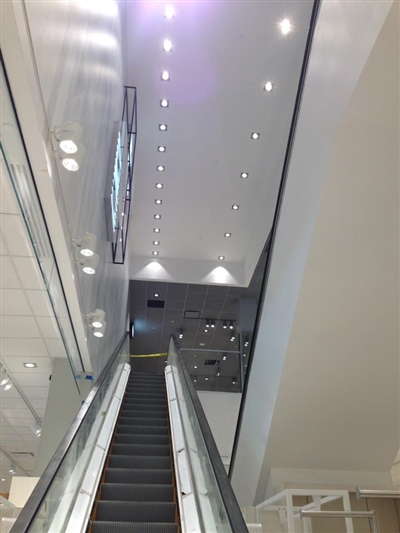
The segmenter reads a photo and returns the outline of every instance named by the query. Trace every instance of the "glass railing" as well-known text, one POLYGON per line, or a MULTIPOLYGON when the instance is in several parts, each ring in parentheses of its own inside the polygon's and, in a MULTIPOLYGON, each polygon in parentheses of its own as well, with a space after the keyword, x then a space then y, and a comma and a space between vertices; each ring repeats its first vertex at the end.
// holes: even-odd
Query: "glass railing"
POLYGON ((170 341, 168 356, 168 363, 172 368, 176 389, 179 410, 188 457, 191 477, 194 488, 194 494, 197 506, 199 522, 203 533, 246 532, 247 528, 232 489, 203 410, 191 378, 174 335, 170 341))
POLYGON ((129 335, 125 334, 84 403, 34 490, 12 529, 12 533, 35 533, 53 531, 59 533, 63 532, 71 512, 72 506, 79 492, 82 480, 94 451, 98 437, 104 421, 104 417, 113 395, 117 383, 125 363, 129 363, 129 335))

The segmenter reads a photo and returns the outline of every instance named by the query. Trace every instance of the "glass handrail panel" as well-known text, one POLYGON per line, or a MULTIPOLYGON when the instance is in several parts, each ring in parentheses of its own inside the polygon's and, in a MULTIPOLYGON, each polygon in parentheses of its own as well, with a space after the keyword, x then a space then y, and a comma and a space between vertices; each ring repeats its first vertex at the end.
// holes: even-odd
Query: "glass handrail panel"
POLYGON ((174 375, 180 414, 189 458, 195 496, 199 514, 199 519, 204 533, 247 532, 245 524, 228 479, 209 427, 189 374, 184 362, 175 338, 171 336, 168 355, 168 364, 172 367, 174 375))
POLYGON ((126 333, 118 348, 111 358, 89 395, 38 483, 19 518, 13 528, 11 533, 37 533, 45 531, 55 531, 61 533, 66 525, 74 502, 79 492, 82 480, 94 451, 100 431, 104 421, 106 413, 125 363, 129 363, 129 337, 126 333))

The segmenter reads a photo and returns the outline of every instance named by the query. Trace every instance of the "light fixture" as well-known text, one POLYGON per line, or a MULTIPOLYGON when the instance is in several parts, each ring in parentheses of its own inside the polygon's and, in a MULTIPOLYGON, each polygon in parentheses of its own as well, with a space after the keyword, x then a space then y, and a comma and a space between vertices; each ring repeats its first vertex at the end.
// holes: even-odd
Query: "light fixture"
POLYGON ((242 172, 240 176, 242 179, 247 179, 249 175, 247 172, 242 172))
POLYGON ((235 336, 233 334, 230 338, 230 341, 234 341, 235 340, 235 336))
POLYGON ((218 255, 218 260, 222 261, 223 260, 225 259, 225 256, 221 256, 223 255, 219 256, 218 255))
POLYGON ((161 219, 161 215, 160 214, 156 214, 155 213, 154 218, 158 220, 161 219))
POLYGON ((156 199, 155 202, 156 205, 161 205, 162 204, 162 200, 160 199, 156 199))
POLYGON ((157 167, 157 171, 162 172, 166 169, 165 168, 163 165, 158 165, 157 167))
POLYGON ((14 463, 10 463, 9 469, 9 473, 12 474, 12 475, 16 473, 16 467, 14 463))
POLYGON ((236 383, 236 379, 234 378, 232 378, 232 384, 235 385, 236 383))
POLYGON ((102 327, 102 326, 105 322, 105 311, 97 308, 95 311, 86 315, 88 322, 89 327, 94 327, 92 328, 98 329, 102 327))
POLYGON ((228 237, 227 238, 231 237, 231 233, 230 232, 226 232, 224 235, 224 237, 228 237))
POLYGON ((158 152, 163 153, 166 151, 166 147, 164 146, 158 146, 158 152))
POLYGON ((215 328, 215 322, 213 319, 211 322, 211 328, 215 328))
POLYGON ((279 26, 282 34, 285 35, 286 35, 292 30, 292 26, 290 20, 286 18, 279 23, 279 26))
POLYGON ((13 385, 12 381, 9 381, 3 388, 4 391, 6 391, 10 390, 13 386, 13 385))
POLYGON ((207 377, 205 377, 205 381, 208 381, 209 378, 207 377))
POLYGON ((153 240, 153 245, 157 246, 161 243, 157 240, 155 240, 154 242, 153 240))
POLYGON ((66 154, 60 151, 59 154, 62 164, 66 170, 73 172, 77 172, 82 164, 85 153, 85 150, 82 144, 80 147, 79 152, 72 154, 66 154))
POLYGON ((183 337, 183 331, 181 328, 179 331, 179 339, 182 339, 183 337))
POLYGON ((220 372, 219 371, 216 373, 216 377, 219 377, 220 376, 220 372))
POLYGON ((2 365, 1 367, 0 365, 1 370, 0 371, 0 386, 4 389, 2 390, 7 391, 11 389, 13 385, 13 383, 10 377, 7 372, 2 365))
POLYGON ((163 188, 163 184, 161 183, 156 183, 155 187, 158 189, 162 189, 163 188))
POLYGON ((93 335, 98 338, 102 338, 103 337, 105 332, 107 322, 106 324, 105 320, 100 328, 95 328, 93 332, 93 335))
POLYGON ((164 99, 160 100, 160 106, 164 108, 167 108, 169 105, 169 101, 167 99, 164 99))
POLYGON ((66 122, 60 127, 56 127, 51 132, 50 130, 52 146, 54 150, 59 156, 64 167, 70 171, 77 171, 81 165, 85 152, 85 148, 80 142, 83 132, 82 128, 78 123, 72 122, 66 122))
POLYGON ((94 275, 96 272, 99 259, 99 257, 96 253, 91 256, 87 257, 82 256, 78 258, 76 258, 77 263, 82 267, 83 272, 89 275, 94 275))
POLYGON ((36 437, 40 437, 42 432, 42 426, 39 420, 36 420, 31 426, 31 428, 36 437))
POLYGON ((208 333, 209 330, 206 328, 204 330, 205 333, 208 333))
POLYGON ((266 82, 264 86, 264 90, 267 92, 271 92, 273 88, 273 86, 272 82, 268 81, 269 82, 266 82))
POLYGON ((23 366, 26 368, 35 368, 38 366, 34 363, 28 362, 27 363, 23 363, 23 366))
POLYGON ((172 43, 170 39, 165 39, 163 42, 163 50, 166 52, 170 52, 172 49, 172 43))
POLYGON ((239 209, 239 205, 235 204, 233 205, 232 206, 233 211, 234 210, 238 210, 239 209))
POLYGON ((154 296, 156 298, 160 297, 159 296, 159 294, 158 293, 154 293, 153 297, 154 296))
POLYGON ((249 344, 249 341, 246 339, 244 343, 244 345, 246 348, 249 344))
POLYGON ((222 359, 224 362, 227 358, 226 355, 224 355, 222 359))
POLYGON ((205 327, 208 328, 210 328, 210 320, 208 319, 206 319, 205 327))
POLYGON ((152 254, 154 256, 158 256, 159 254, 159 252, 157 251, 153 251, 152 254))
POLYGON ((233 330, 234 328, 233 322, 231 320, 229 324, 229 329, 233 330))
POLYGON ((198 368, 197 365, 193 365, 195 366, 192 368, 197 369, 198 368))
POLYGON ((160 228, 155 228, 154 227, 153 232, 158 233, 160 232, 160 228))
POLYGON ((162 123, 163 124, 159 124, 159 130, 162 131, 167 131, 168 126, 166 124, 162 123))
POLYGON ((174 17, 175 13, 174 9, 171 5, 167 5, 165 8, 164 13, 166 19, 170 20, 174 17))
POLYGON ((260 133, 256 132, 254 132, 251 134, 251 138, 254 140, 258 140, 260 136, 260 133))
POLYGON ((169 81, 170 79, 170 75, 168 71, 164 70, 165 71, 162 71, 161 75, 161 79, 164 81, 169 81))
POLYGON ((195 384, 197 381, 197 379, 195 378, 193 380, 195 384))
POLYGON ((227 329, 228 325, 227 327, 227 321, 224 320, 223 323, 223 327, 222 325, 223 329, 227 329))
POLYGON ((74 244, 79 251, 80 254, 86 257, 89 257, 94 255, 96 249, 96 245, 97 239, 95 235, 87 232, 80 240, 73 240, 74 244))

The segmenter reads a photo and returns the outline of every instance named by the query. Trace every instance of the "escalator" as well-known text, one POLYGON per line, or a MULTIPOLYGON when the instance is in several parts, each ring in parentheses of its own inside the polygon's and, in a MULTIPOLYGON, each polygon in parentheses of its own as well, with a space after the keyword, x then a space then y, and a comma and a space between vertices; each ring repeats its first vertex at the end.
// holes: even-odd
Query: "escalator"
POLYGON ((174 482, 165 381, 165 377, 153 374, 135 373, 130 375, 106 464, 88 531, 90 533, 178 533, 178 514, 174 482))

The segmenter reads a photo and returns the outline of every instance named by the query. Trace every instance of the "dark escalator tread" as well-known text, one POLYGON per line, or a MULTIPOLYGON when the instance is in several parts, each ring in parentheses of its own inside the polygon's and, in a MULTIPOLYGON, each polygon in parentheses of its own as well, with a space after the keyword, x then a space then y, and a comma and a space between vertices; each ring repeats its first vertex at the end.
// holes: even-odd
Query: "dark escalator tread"
POLYGON ((109 455, 109 468, 119 468, 160 469, 167 470, 171 469, 171 461, 170 457, 162 456, 156 456, 150 457, 142 455, 137 456, 109 455))
POLYGON ((142 455, 147 456, 170 456, 170 445, 157 445, 127 444, 113 444, 111 450, 111 455, 127 455, 138 456, 142 455))
POLYGON ((117 427, 116 434, 130 434, 151 435, 168 435, 168 426, 146 426, 125 424, 117 427))
POLYGON ((176 507, 175 503, 169 502, 137 502, 103 501, 99 500, 97 504, 96 518, 101 521, 139 522, 175 522, 176 507))
POLYGON ((127 417, 150 418, 167 418, 167 414, 165 410, 163 411, 154 411, 156 410, 149 411, 143 410, 139 408, 135 409, 132 409, 132 407, 126 407, 128 408, 123 407, 121 411, 121 416, 127 417))
POLYGON ((137 405, 141 407, 142 408, 147 408, 151 410, 154 409, 158 409, 160 408, 167 409, 167 405, 165 399, 154 399, 150 401, 149 399, 132 399, 126 398, 123 402, 122 406, 133 405, 137 405))
POLYGON ((172 483, 172 471, 165 469, 144 469, 138 468, 134 469, 126 468, 111 468, 106 470, 105 481, 107 483, 119 483, 142 484, 161 484, 168 485, 172 483))
POLYGON ((118 421, 118 425, 132 425, 155 426, 159 426, 166 427, 168 423, 166 418, 158 418, 128 417, 121 415, 118 421))
POLYGON ((101 522, 92 522, 92 533, 178 533, 178 525, 171 523, 132 523, 132 524, 121 522, 108 522, 105 521, 101 522))
POLYGON ((116 434, 114 440, 114 444, 140 444, 145 445, 149 444, 158 445, 169 445, 169 435, 160 435, 148 434, 150 435, 142 434, 116 434))
POLYGON ((174 488, 172 485, 162 484, 138 484, 116 483, 102 483, 101 500, 106 501, 132 501, 139 502, 143 501, 152 502, 172 502, 174 495, 174 488))

